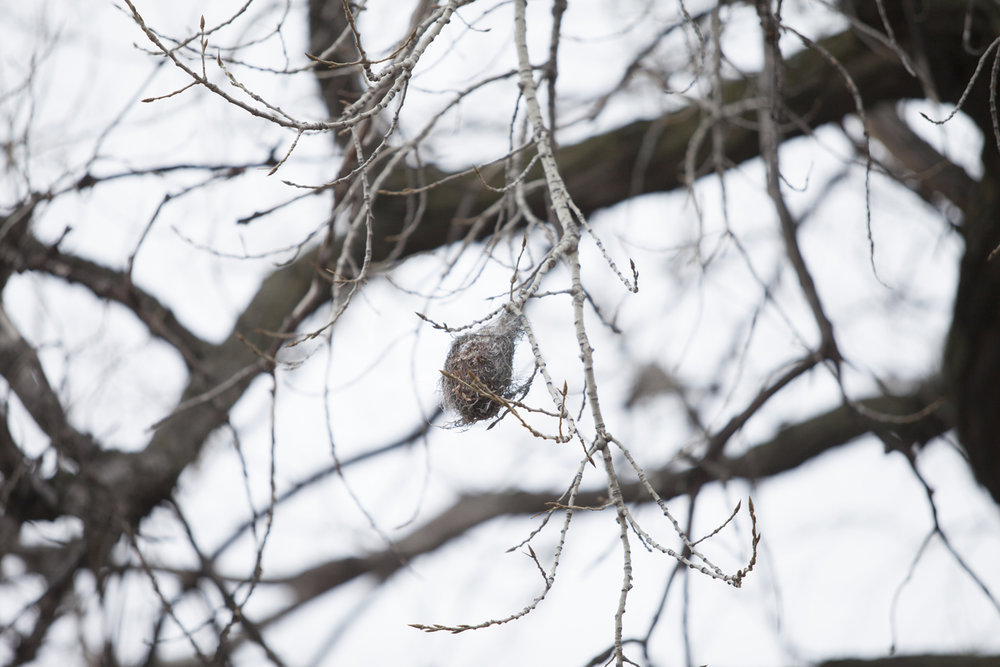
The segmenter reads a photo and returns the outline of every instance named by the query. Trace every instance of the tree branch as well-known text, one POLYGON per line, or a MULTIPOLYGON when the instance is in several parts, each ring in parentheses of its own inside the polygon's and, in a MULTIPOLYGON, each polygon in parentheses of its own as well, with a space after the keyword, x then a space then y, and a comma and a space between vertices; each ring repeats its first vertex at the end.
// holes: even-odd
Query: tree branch
POLYGON ((992 667, 1000 663, 1000 655, 940 654, 935 655, 919 655, 897 656, 862 659, 841 659, 829 660, 819 663, 818 667, 992 667))
POLYGON ((100 448, 91 437, 80 432, 70 425, 60 400, 50 385, 34 349, 20 334, 4 310, 0 307, 0 372, 38 426, 50 439, 53 447, 69 458, 80 463, 90 460, 100 448))
MULTIPOLYGON (((447 509, 390 548, 361 557, 351 557, 325 563, 289 577, 263 582, 288 586, 296 601, 259 624, 266 625, 286 616, 305 603, 359 576, 372 575, 379 581, 386 580, 415 557, 433 552, 449 541, 482 524, 502 516, 535 514, 551 510, 551 503, 562 494, 556 491, 533 493, 523 492, 489 493, 463 496, 447 509)), ((840 406, 803 422, 785 427, 769 440, 738 456, 722 458, 706 470, 713 480, 726 481, 733 479, 758 480, 781 474, 864 435, 887 427, 886 422, 865 417, 849 406, 840 406)), ((924 414, 921 418, 910 421, 900 420, 891 427, 902 440, 912 443, 925 443, 952 428, 949 415, 942 409, 928 411, 928 406, 938 404, 935 379, 924 383, 911 393, 903 396, 880 395, 857 402, 873 414, 897 416, 924 414)), ((679 471, 669 466, 646 473, 649 481, 664 500, 695 492, 704 485, 706 469, 695 467, 679 471)), ((608 503, 606 486, 596 490, 580 491, 575 501, 576 506, 599 507, 608 503)), ((625 503, 648 503, 652 500, 638 481, 620 485, 625 503)))
POLYGON ((882 143, 895 159, 890 162, 893 174, 899 181, 913 190, 929 203, 935 204, 935 194, 943 195, 962 211, 969 211, 976 186, 975 182, 963 168, 953 163, 914 132, 899 115, 893 104, 885 103, 868 111, 869 130, 872 137, 882 143))
POLYGON ((130 309, 147 327, 151 334, 163 340, 175 348, 182 356, 190 368, 195 367, 210 345, 192 333, 178 321, 172 311, 161 303, 153 296, 134 285, 126 274, 85 259, 62 252, 57 246, 46 246, 27 233, 20 241, 16 249, 8 247, 3 248, 2 261, 18 272, 29 271, 39 271, 88 288, 97 297, 119 303, 130 309))

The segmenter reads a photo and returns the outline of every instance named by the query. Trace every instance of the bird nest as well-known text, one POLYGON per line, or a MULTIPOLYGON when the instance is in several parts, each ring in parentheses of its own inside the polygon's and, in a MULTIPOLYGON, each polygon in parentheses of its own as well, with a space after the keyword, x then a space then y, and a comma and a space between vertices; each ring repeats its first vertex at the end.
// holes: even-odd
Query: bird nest
POLYGON ((517 340, 523 332, 519 317, 504 312, 496 322, 455 338, 446 359, 442 375, 443 407, 457 415, 460 424, 466 425, 493 418, 499 413, 506 400, 512 398, 520 389, 514 385, 513 362, 517 340))

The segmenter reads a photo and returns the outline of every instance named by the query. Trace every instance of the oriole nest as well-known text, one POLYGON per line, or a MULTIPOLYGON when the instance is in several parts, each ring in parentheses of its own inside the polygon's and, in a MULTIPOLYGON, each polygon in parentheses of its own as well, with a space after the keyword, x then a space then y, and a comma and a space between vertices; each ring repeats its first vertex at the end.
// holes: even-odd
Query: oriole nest
POLYGON ((504 312, 496 322, 455 338, 446 359, 442 380, 443 406, 458 416, 459 423, 467 425, 495 417, 500 411, 503 403, 496 398, 509 399, 520 389, 513 384, 513 362, 517 339, 523 331, 518 317, 504 312))

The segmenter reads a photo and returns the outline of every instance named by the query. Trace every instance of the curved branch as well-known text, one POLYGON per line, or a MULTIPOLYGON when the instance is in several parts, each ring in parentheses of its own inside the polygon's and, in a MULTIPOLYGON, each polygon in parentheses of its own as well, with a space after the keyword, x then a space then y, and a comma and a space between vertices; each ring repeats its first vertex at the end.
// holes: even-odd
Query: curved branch
POLYGON ((29 234, 20 240, 16 253, 4 253, 3 261, 12 265, 15 271, 38 271, 86 287, 97 297, 119 303, 130 309, 147 327, 150 333, 168 343, 181 354, 190 368, 196 365, 199 359, 203 357, 210 344, 195 335, 179 322, 171 310, 150 294, 134 285, 123 272, 119 272, 89 260, 62 252, 58 247, 45 245, 29 234))
POLYGON ((963 211, 969 211, 976 186, 975 180, 961 167, 953 163, 914 132, 899 115, 894 105, 886 103, 868 111, 869 133, 887 148, 893 157, 892 174, 895 178, 912 189, 925 200, 935 205, 935 194, 944 196, 963 211))
MULTIPOLYGON (((721 458, 707 470, 714 480, 746 479, 757 480, 787 472, 810 460, 868 434, 890 428, 902 441, 923 444, 952 428, 949 414, 928 407, 936 404, 935 378, 905 396, 881 395, 857 402, 867 413, 900 417, 919 414, 923 417, 911 421, 900 419, 882 421, 863 416, 854 408, 841 406, 800 423, 784 427, 771 439, 738 456, 721 458)), ((552 508, 552 501, 560 497, 561 492, 506 492, 462 496, 436 517, 396 543, 393 548, 358 557, 351 557, 325 563, 289 577, 269 580, 265 583, 287 586, 295 597, 294 603, 259 623, 266 625, 286 616, 308 601, 360 576, 372 575, 379 581, 386 580, 415 557, 433 552, 449 541, 487 522, 503 516, 544 513, 552 508)), ((679 471, 669 466, 646 473, 649 481, 664 500, 695 492, 704 485, 705 469, 694 467, 679 471)), ((607 503, 607 488, 579 492, 575 502, 577 506, 600 507, 607 503)), ((625 503, 646 503, 652 500, 638 481, 620 486, 625 503)))
POLYGON ((916 655, 883 657, 864 659, 840 659, 830 660, 819 663, 816 667, 992 667, 1000 663, 1000 655, 943 654, 934 654, 932 655, 916 655))
POLYGON ((82 463, 90 460, 99 449, 97 444, 91 437, 80 432, 71 425, 59 398, 49 383, 34 348, 22 336, 0 306, 0 372, 40 429, 49 437, 53 447, 72 460, 82 463))

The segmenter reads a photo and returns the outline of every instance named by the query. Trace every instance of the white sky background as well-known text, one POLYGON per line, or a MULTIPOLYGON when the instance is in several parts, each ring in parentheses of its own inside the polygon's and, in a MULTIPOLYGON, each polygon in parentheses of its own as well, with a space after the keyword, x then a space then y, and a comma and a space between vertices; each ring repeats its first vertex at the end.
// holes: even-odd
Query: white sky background
MULTIPOLYGON (((708 532, 752 491, 764 537, 758 566, 740 591, 697 575, 690 576, 690 635, 695 665, 798 665, 822 657, 886 654, 894 638, 898 652, 1000 651, 1000 616, 935 539, 892 606, 931 523, 925 493, 899 454, 886 455, 875 439, 865 439, 752 489, 743 483, 709 487, 700 496, 694 534, 708 532)), ((622 337, 589 320, 602 398, 610 428, 646 468, 655 468, 695 441, 676 400, 661 396, 627 412, 621 409, 640 364, 651 359, 701 391, 703 415, 716 428, 741 409, 771 373, 814 342, 814 328, 790 270, 773 268, 783 251, 758 162, 733 170, 726 181, 729 223, 765 280, 774 280, 777 307, 766 308, 751 332, 746 324, 763 297, 736 248, 725 239, 718 183, 708 178, 696 189, 703 226, 687 193, 646 196, 596 214, 592 223, 620 267, 633 258, 640 272, 640 292, 630 296, 586 238, 581 249, 585 284, 605 313, 616 313, 622 337), (696 250, 715 259, 704 269, 696 250)), ((523 539, 536 523, 523 517, 492 522, 415 561, 379 589, 363 578, 312 603, 267 635, 288 664, 583 664, 611 643, 621 570, 620 545, 612 512, 575 517, 556 586, 535 613, 507 626, 456 635, 419 633, 407 623, 476 623, 520 610, 541 588, 531 559, 505 550, 523 539)), ((50 1, 0 7, 0 91, 20 85, 33 56, 41 63, 34 81, 30 185, 6 175, 0 202, 78 179, 100 140, 97 175, 171 163, 239 163, 287 150, 291 137, 197 89, 147 105, 136 100, 173 91, 186 81, 132 45, 148 46, 139 29, 111 3, 50 1), (118 127, 103 139, 100 132, 124 111, 118 127)), ((331 463, 322 388, 329 386, 332 433, 342 459, 367 451, 410 432, 433 407, 449 337, 420 323, 414 311, 456 325, 484 316, 508 287, 509 270, 493 262, 468 286, 483 262, 474 248, 441 285, 438 278, 455 248, 408 260, 387 279, 374 277, 336 326, 330 360, 322 345, 293 353, 307 362, 278 374, 276 467, 279 491, 331 463)), ((901 389, 935 369, 948 323, 961 247, 935 211, 884 178, 873 176, 872 206, 876 266, 889 291, 872 276, 865 226, 862 170, 853 167, 800 232, 804 252, 848 360, 845 384, 860 398, 875 390, 873 376, 901 389)), ((323 184, 338 170, 327 136, 307 136, 276 177, 265 172, 178 198, 162 210, 136 254, 134 280, 169 305, 183 322, 205 338, 221 340, 266 273, 325 222, 330 199, 315 196, 243 227, 235 220, 304 192, 281 183, 323 184)), ((13 277, 4 295, 9 314, 40 351, 47 371, 70 405, 74 423, 114 446, 134 450, 175 402, 185 380, 180 362, 124 311, 53 280, 27 275, 13 277)), ((580 446, 535 441, 508 419, 495 428, 435 429, 423 444, 348 470, 351 489, 385 534, 399 538, 468 491, 566 488, 576 468, 580 446)), ((678 17, 675 2, 575 2, 567 11, 559 83, 565 121, 577 120, 620 75, 633 49, 678 17)), ((165 193, 176 193, 202 176, 178 173, 161 179, 127 180, 63 198, 42 210, 33 228, 38 237, 117 268, 124 267, 165 193)), ((515 67, 510 5, 476 3, 448 27, 408 91, 402 132, 411 133, 472 80, 515 67)), ((265 577, 293 574, 305 566, 385 545, 339 482, 331 480, 279 507, 265 557, 265 577)), ((937 441, 919 456, 949 539, 995 594, 1000 593, 1000 516, 950 444, 937 441)), ((229 437, 219 434, 181 481, 178 496, 204 549, 213 549, 249 512, 240 465, 229 437)), ((487 89, 441 120, 422 158, 454 168, 503 154, 517 87, 510 81, 487 89)), ((825 129, 782 150, 789 203, 805 211, 852 156, 841 133, 825 129)), ((137 657, 158 607, 146 580, 129 578, 83 624, 96 646, 105 634, 120 637, 128 659, 137 657)), ((821 369, 797 381, 742 430, 727 452, 763 441, 779 427, 837 404, 836 386, 821 369)), ((234 410, 256 508, 268 498, 270 383, 260 379, 234 410)), ((552 373, 580 392, 580 375, 567 298, 555 297, 527 307, 552 373)), ((626 616, 626 637, 643 636, 674 562, 634 545, 635 585, 626 616)), ((640 84, 592 123, 576 123, 558 136, 563 143, 677 106, 679 98, 640 84)), ((147 22, 170 36, 192 33, 202 12, 210 25, 226 18, 240 2, 139 2, 147 22)), ((324 117, 309 74, 286 77, 241 71, 241 80, 297 117, 324 117)), ((242 54, 255 63, 301 63, 306 38, 304 3, 296 3, 277 38, 242 54)), ((361 27, 372 55, 389 50, 405 29, 411 3, 375 1, 361 27)), ((149 556, 170 565, 195 565, 178 528, 164 511, 142 524, 149 556)), ((678 581, 650 644, 657 664, 681 664, 681 598, 678 581)), ((917 126, 976 175, 981 138, 958 119, 944 128, 917 126)), ((728 571, 743 566, 750 530, 745 513, 707 549, 728 571)), ((729 25, 730 57, 751 70, 758 56, 752 16, 738 14, 729 25)), ((274 27, 284 6, 259 4, 220 41, 234 43, 274 27)), ((804 1, 786 4, 785 19, 811 34, 840 27, 826 11, 804 1)), ((531 2, 532 62, 546 58, 549 3, 531 2)), ((12 430, 32 456, 44 453, 46 442, 12 400, 12 430)), ((78 630, 64 622, 41 663, 65 664, 78 630)), ((249 537, 227 553, 220 566, 245 577, 253 563, 249 537)), ((278 588, 262 587, 247 611, 265 615, 287 599, 278 588)), ((38 591, 3 588, 0 624, 38 591)), ((651 507, 636 512, 646 529, 669 541, 669 524, 651 507)), ((24 127, 25 113, 14 95, 0 103, 4 126, 24 127)), ((657 53, 662 65, 684 66, 683 33, 657 53)), ((555 523, 533 546, 547 566, 556 534, 555 523)), ((75 527, 41 525, 38 539, 57 538, 75 527)), ((186 656, 187 643, 174 629, 167 653, 186 656)), ((205 614, 192 604, 178 611, 194 628, 205 614)), ((549 404, 540 380, 527 402, 549 404)), ((584 487, 601 487, 603 475, 589 470, 584 487)), ((566 274, 555 271, 548 289, 563 288, 566 274)), ((685 516, 686 498, 669 503, 676 516, 685 516)), ((19 566, 5 557, 5 576, 19 566)))

